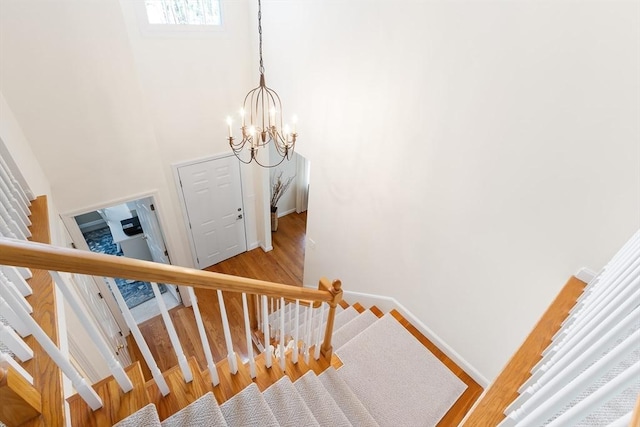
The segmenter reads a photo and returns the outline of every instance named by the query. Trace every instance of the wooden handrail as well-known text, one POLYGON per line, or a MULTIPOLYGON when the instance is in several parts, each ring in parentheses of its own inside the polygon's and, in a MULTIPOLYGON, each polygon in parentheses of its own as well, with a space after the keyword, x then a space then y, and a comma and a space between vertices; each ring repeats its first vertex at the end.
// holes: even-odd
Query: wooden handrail
POLYGON ((111 255, 102 254, 7 238, 0 238, 0 264, 91 275, 95 276, 116 277, 125 279, 190 286, 198 288, 266 295, 265 296, 330 302, 335 300, 335 295, 330 291, 312 289, 229 275, 111 255))

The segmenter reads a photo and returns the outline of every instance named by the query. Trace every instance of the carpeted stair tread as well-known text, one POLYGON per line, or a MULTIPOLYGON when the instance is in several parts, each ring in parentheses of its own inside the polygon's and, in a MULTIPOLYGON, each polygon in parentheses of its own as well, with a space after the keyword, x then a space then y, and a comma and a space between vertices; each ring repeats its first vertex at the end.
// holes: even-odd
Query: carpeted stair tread
POLYGON ((373 427, 378 427, 378 424, 358 398, 344 381, 333 367, 326 370, 318 377, 325 388, 331 395, 335 401, 342 410, 345 415, 354 426, 373 427))
POLYGON ((378 317, 370 311, 366 310, 340 328, 335 331, 332 338, 332 345, 334 349, 338 349, 350 341, 354 337, 366 329, 378 320, 378 317))
POLYGON ((114 427, 160 427, 161 425, 156 407, 152 402, 134 413, 115 424, 114 427))
POLYGON ((255 383, 252 383, 239 393, 221 405, 220 408, 228 425, 233 426, 279 427, 279 423, 255 383))
POLYGON ((318 422, 322 426, 352 426, 348 419, 326 389, 324 387, 316 375, 313 371, 309 371, 295 382, 294 385, 318 422))
POLYGON ((262 393, 265 398, 280 426, 287 427, 307 426, 312 427, 314 426, 321 427, 294 386, 288 376, 284 376, 262 393))
POLYGON ((358 311, 351 306, 348 307, 348 308, 341 311, 342 312, 337 312, 334 321, 334 329, 333 327, 334 332, 355 318, 359 315, 358 311))
POLYGON ((340 348, 336 352, 344 364, 337 372, 347 384, 380 426, 407 426, 422 425, 435 426, 468 387, 430 352, 398 322, 390 314, 386 314, 369 327, 340 348))
POLYGON ((208 392, 178 412, 161 422, 161 426, 166 427, 215 426, 219 426, 223 427, 228 425, 214 397, 212 392, 208 392))

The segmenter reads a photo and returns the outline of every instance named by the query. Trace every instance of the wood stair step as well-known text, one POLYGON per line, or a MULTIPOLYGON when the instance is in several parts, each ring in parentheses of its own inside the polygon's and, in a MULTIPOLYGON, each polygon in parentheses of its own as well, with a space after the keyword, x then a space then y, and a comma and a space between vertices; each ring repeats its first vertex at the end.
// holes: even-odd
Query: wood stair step
POLYGON ((71 425, 80 427, 91 426, 99 427, 112 425, 123 419, 147 405, 150 401, 142 372, 139 363, 135 362, 125 369, 135 388, 127 393, 123 392, 114 378, 110 376, 93 385, 94 389, 103 401, 103 407, 94 412, 77 393, 67 399, 70 407, 71 419, 71 425))
POLYGON ((162 374, 163 375, 169 387, 170 392, 167 396, 163 396, 154 380, 151 380, 146 383, 146 389, 150 398, 150 402, 155 404, 161 421, 167 418, 190 404, 209 392, 214 390, 208 376, 203 375, 203 374, 194 356, 188 359, 188 364, 191 370, 193 378, 191 382, 185 383, 182 372, 177 365, 162 374))

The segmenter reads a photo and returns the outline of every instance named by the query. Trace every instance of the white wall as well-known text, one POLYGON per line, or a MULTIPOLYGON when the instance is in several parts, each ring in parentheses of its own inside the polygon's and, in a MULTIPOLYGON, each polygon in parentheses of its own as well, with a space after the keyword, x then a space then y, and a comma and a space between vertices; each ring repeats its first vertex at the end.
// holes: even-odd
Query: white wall
MULTIPOLYGON (((227 150, 224 117, 230 111, 236 110, 249 83, 245 75, 248 71, 247 2, 223 2, 225 28, 208 38, 156 37, 146 38, 139 33, 135 19, 126 6, 134 2, 113 0, 67 0, 55 2, 40 0, 2 0, 0 19, 0 88, 20 124, 50 183, 59 211, 63 213, 75 213, 157 192, 157 201, 170 255, 175 264, 190 266, 192 261, 171 164, 187 160, 214 155, 227 150)), ((254 212, 249 210, 250 239, 256 239, 254 212)))
POLYGON ((314 286, 321 275, 343 279, 344 289, 395 297, 489 380, 496 375, 571 274, 584 265, 597 270, 640 225, 640 5, 636 2, 608 1, 577 2, 499 1, 269 1, 262 3, 266 76, 283 99, 284 108, 299 113, 299 150, 313 163, 307 235, 317 243, 306 251, 305 283, 314 286))

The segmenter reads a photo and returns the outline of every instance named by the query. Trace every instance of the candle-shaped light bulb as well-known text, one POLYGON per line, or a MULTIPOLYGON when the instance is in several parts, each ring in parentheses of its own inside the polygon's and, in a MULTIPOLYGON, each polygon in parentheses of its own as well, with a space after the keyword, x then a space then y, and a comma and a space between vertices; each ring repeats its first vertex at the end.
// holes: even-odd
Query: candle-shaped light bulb
POLYGON ((244 108, 242 108, 239 110, 239 114, 241 118, 242 121, 242 125, 244 128, 245 124, 245 112, 244 108))
POLYGON ((229 138, 232 138, 232 120, 230 116, 227 116, 226 120, 227 126, 228 124, 229 138))
POLYGON ((275 108, 272 107, 269 111, 269 126, 271 126, 275 125, 275 120, 276 112, 275 108))
POLYGON ((292 118, 292 130, 295 135, 296 132, 296 126, 298 119, 296 115, 293 115, 292 118))
POLYGON ((256 135, 255 137, 256 130, 254 126, 251 126, 249 129, 249 133, 251 137, 251 146, 254 147, 256 146, 256 135))

